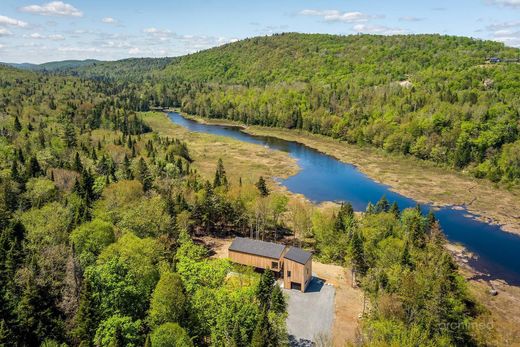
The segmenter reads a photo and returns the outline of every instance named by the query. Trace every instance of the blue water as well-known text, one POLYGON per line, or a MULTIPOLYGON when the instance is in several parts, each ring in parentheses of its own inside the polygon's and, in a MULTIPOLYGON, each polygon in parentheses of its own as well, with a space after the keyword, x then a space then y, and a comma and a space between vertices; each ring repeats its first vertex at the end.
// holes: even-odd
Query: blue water
MULTIPOLYGON (((331 201, 350 201, 356 211, 364 211, 369 202, 375 203, 385 194, 390 202, 396 201, 401 209, 416 206, 416 201, 391 191, 390 187, 374 181, 358 170, 355 166, 345 163, 302 144, 266 136, 255 136, 242 132, 238 127, 215 125, 201 124, 183 117, 177 113, 173 112, 168 115, 173 122, 195 132, 200 132, 229 137, 246 142, 266 146, 271 149, 284 151, 296 160, 301 169, 297 174, 286 179, 278 180, 292 192, 302 194, 312 201, 316 202, 331 201)), ((466 210, 456 209, 445 207, 434 212, 448 240, 455 243, 461 243, 470 251, 477 255, 478 259, 470 264, 480 271, 488 274, 490 278, 500 278, 511 284, 520 285, 520 258, 517 254, 520 250, 520 237, 509 233, 503 232, 500 227, 479 221, 466 210)), ((422 206, 425 213, 430 206, 422 206)))

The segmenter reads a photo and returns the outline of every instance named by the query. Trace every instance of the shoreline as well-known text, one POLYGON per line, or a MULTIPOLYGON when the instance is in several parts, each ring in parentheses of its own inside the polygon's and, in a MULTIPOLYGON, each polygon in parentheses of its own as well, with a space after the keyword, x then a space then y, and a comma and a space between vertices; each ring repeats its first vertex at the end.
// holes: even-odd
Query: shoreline
MULTIPOLYGON (((257 126, 248 126, 234 121, 218 119, 211 119, 186 114, 177 109, 168 109, 163 112, 177 112, 189 119, 204 124, 226 126, 238 128, 251 135, 263 135, 303 144, 321 153, 332 157, 341 162, 355 166, 361 172, 374 181, 387 186, 390 190, 403 196, 411 198, 421 204, 427 204, 435 208, 442 208, 463 209, 471 214, 470 218, 492 225, 499 225, 500 231, 520 236, 520 215, 512 216, 502 212, 498 206, 496 212, 472 206, 478 198, 474 196, 470 199, 462 194, 442 199, 426 198, 422 195, 430 193, 425 189, 419 192, 405 182, 398 179, 389 180, 377 175, 377 164, 370 163, 363 165, 360 161, 366 161, 370 159, 348 161, 346 158, 349 154, 340 155, 337 151, 354 152, 360 152, 367 156, 371 155, 375 161, 402 161, 408 165, 416 165, 420 169, 429 169, 433 171, 444 170, 443 174, 433 172, 433 175, 440 174, 450 179, 454 178, 465 183, 474 186, 463 192, 468 195, 474 188, 487 190, 486 194, 496 195, 514 195, 514 193, 493 187, 489 187, 491 183, 465 176, 461 173, 452 172, 428 163, 419 162, 412 158, 397 158, 382 154, 368 148, 352 148, 353 146, 337 140, 320 135, 303 133, 288 129, 269 128, 257 126), (344 148, 327 148, 327 146, 342 147, 344 148), (318 142, 323 142, 320 147, 318 142)), ((432 187, 438 190, 430 194, 443 195, 438 191, 440 187, 432 187)), ((520 202, 516 209, 520 212, 520 202)), ((494 202, 502 199, 498 196, 494 202)), ((510 196, 511 201, 516 197, 510 196)), ((520 196, 516 199, 520 201, 520 196)))

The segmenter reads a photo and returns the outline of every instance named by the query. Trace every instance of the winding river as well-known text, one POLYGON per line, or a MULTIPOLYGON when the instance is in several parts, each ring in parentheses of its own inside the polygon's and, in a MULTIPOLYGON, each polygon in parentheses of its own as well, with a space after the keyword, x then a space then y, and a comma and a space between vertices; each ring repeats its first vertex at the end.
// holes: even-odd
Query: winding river
MULTIPOLYGON (((174 111, 168 114, 171 121, 192 131, 230 137, 240 141, 261 145, 272 149, 286 152, 295 159, 300 167, 300 171, 295 175, 278 181, 292 192, 302 194, 310 200, 318 203, 325 201, 350 201, 356 211, 364 211, 369 202, 375 203, 385 194, 390 202, 396 201, 401 209, 416 206, 415 201, 390 190, 390 187, 376 182, 358 170, 355 166, 340 161, 330 156, 299 143, 266 136, 253 136, 242 131, 238 127, 204 124, 185 118, 174 111)), ((476 216, 461 208, 444 207, 434 211, 449 242, 464 244, 467 250, 477 255, 477 260, 471 260, 471 265, 479 271, 488 274, 487 279, 500 278, 514 285, 520 285, 520 236, 504 232, 498 226, 475 220, 476 216)), ((430 206, 422 206, 425 213, 430 206)))

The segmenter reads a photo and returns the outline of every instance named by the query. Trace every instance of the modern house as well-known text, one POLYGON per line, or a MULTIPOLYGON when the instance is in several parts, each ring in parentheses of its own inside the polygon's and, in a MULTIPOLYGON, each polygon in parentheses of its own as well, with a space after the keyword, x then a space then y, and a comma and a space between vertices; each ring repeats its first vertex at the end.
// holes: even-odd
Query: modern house
POLYGON ((236 263, 262 269, 269 269, 275 272, 280 276, 283 276, 284 288, 305 291, 312 277, 312 254, 297 247, 286 247, 285 245, 246 238, 237 237, 229 247, 228 252, 230 260, 236 263))
POLYGON ((284 274, 284 288, 287 288, 305 291, 312 277, 312 254, 300 248, 295 247, 291 247, 284 256, 283 268, 284 274))

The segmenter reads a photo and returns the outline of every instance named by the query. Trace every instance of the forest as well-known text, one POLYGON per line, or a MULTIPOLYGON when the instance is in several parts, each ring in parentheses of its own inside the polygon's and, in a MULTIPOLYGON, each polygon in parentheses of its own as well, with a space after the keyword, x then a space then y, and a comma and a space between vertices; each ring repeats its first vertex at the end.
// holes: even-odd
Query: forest
POLYGON ((98 62, 75 67, 53 65, 52 72, 113 81, 132 79, 147 96, 143 102, 153 106, 173 106, 193 115, 234 120, 246 124, 295 129, 328 136, 350 143, 377 148, 387 152, 429 161, 448 168, 464 171, 477 178, 484 178, 507 186, 518 185, 520 177, 519 109, 520 65, 516 63, 488 64, 489 57, 518 58, 520 51, 496 42, 460 37, 433 35, 396 35, 392 36, 360 35, 347 36, 289 33, 248 39, 178 58, 150 59, 129 59, 117 62, 98 62))
POLYGON ((314 253, 317 260, 354 269, 369 304, 356 344, 367 346, 430 346, 487 345, 494 332, 485 330, 486 310, 471 296, 452 256, 444 249, 445 239, 433 213, 424 216, 419 207, 401 211, 384 197, 359 215, 347 201, 331 213, 273 190, 262 176, 255 184, 228 177, 222 160, 214 163, 214 175, 206 177, 196 171, 188 142, 160 135, 146 123, 148 109, 175 106, 195 114, 239 120, 245 123, 302 129, 337 137, 349 142, 371 145, 470 170, 476 175, 513 184, 520 178, 519 108, 517 66, 479 67, 486 55, 515 55, 516 51, 495 43, 460 38, 433 36, 360 36, 346 37, 289 34, 247 40, 170 61, 154 61, 150 67, 133 60, 33 72, 0 65, 0 346, 288 346, 286 300, 269 271, 259 274, 223 259, 211 259, 208 250, 197 241, 199 236, 253 236, 270 241, 288 236, 314 253), (409 79, 411 87, 394 83, 409 79), (253 53, 268 57, 263 63, 253 53))

